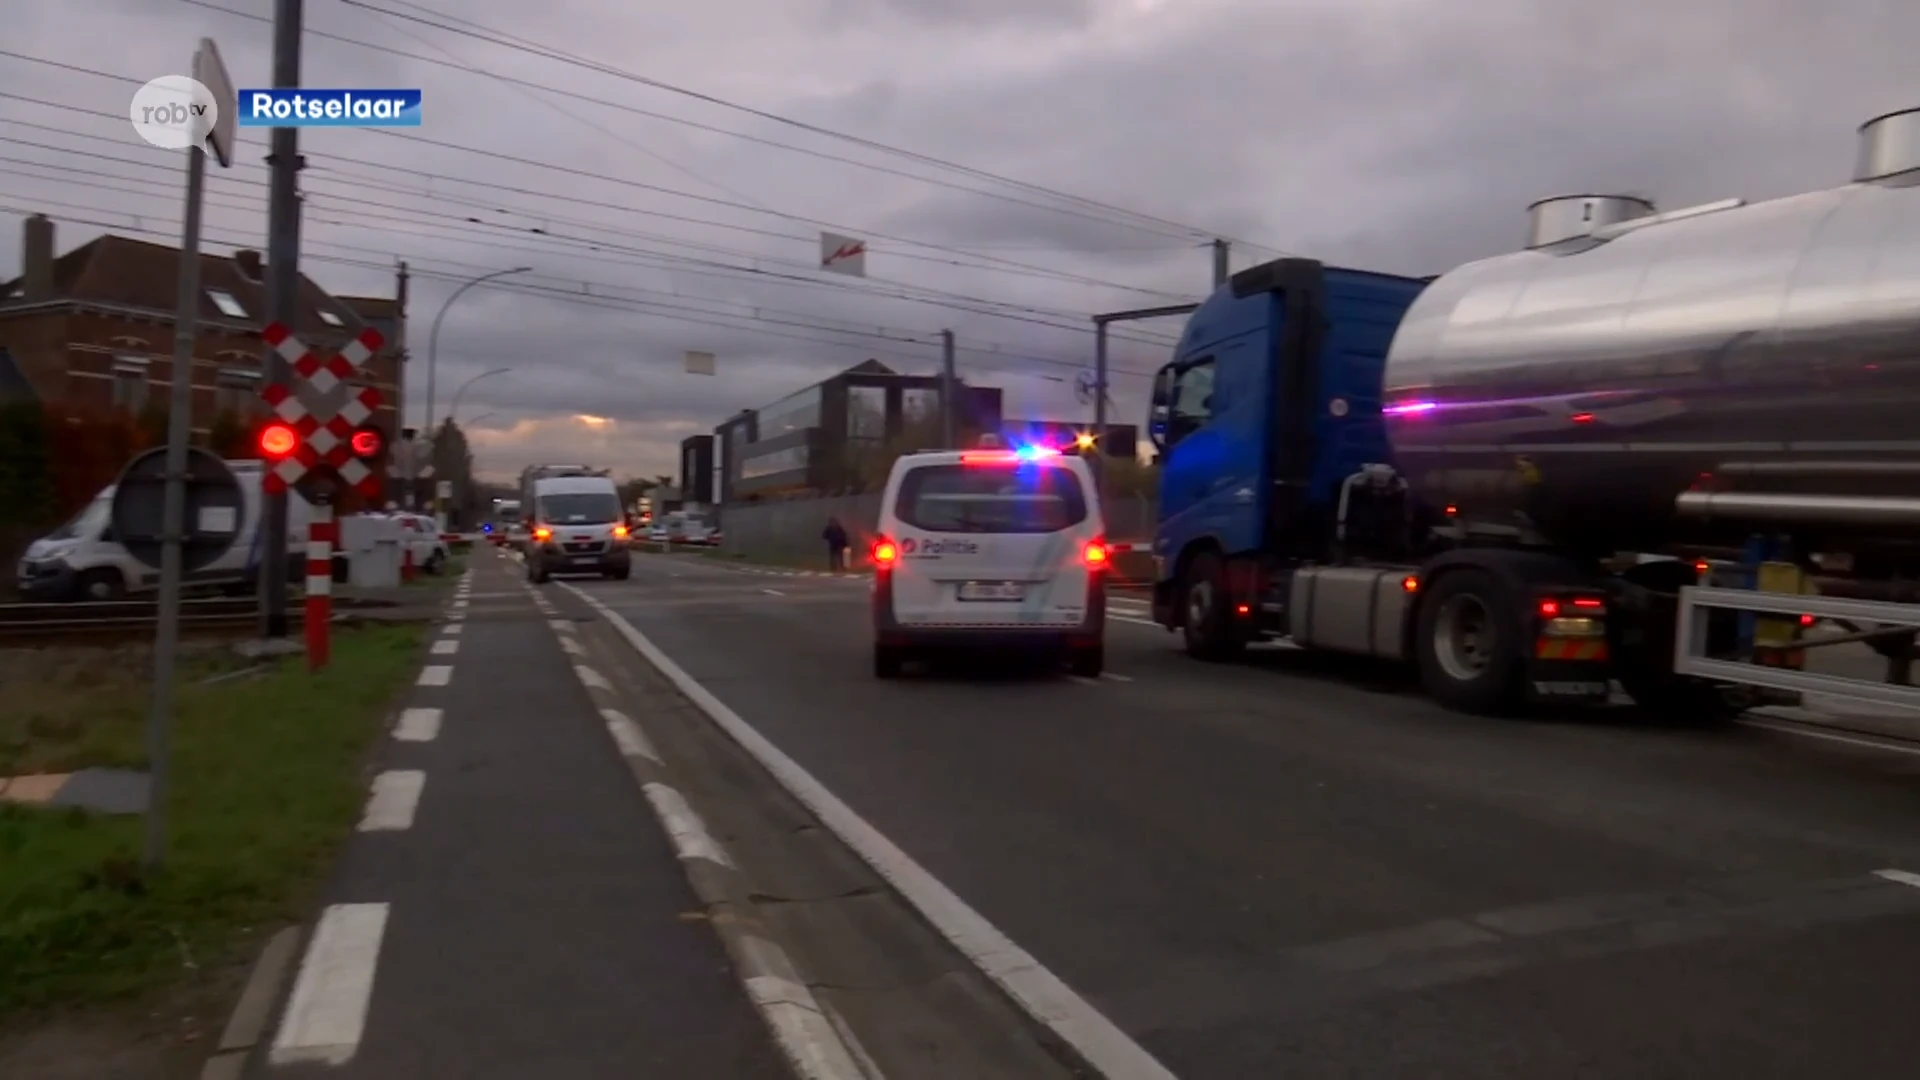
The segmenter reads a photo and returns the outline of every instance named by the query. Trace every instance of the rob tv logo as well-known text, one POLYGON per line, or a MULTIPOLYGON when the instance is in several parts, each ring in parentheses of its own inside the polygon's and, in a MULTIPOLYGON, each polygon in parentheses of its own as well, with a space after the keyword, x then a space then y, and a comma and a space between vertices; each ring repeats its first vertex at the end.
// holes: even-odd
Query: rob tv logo
POLYGON ((242 89, 237 93, 237 125, 243 127, 420 127, 423 95, 421 89, 331 89, 291 88, 287 89, 242 89))

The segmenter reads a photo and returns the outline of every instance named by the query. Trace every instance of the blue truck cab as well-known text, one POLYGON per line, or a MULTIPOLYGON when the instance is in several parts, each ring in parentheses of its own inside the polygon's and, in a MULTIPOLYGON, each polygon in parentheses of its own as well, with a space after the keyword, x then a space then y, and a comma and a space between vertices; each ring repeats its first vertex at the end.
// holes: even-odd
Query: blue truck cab
POLYGON ((1335 541, 1338 507, 1345 482, 1369 464, 1392 462, 1380 409, 1386 356, 1398 324, 1427 280, 1330 267, 1305 259, 1281 259, 1241 271, 1192 314, 1171 361, 1156 374, 1149 434, 1162 451, 1159 514, 1154 546, 1157 608, 1170 604, 1196 558, 1207 557, 1232 565, 1244 559, 1305 560, 1327 558, 1335 541))

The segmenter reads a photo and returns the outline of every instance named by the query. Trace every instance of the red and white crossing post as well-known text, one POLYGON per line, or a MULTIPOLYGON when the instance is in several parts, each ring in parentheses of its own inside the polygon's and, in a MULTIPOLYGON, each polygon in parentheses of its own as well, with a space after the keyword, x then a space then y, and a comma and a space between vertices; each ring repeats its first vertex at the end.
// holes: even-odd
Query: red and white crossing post
POLYGON ((333 553, 337 540, 337 526, 331 502, 323 498, 313 504, 308 531, 304 618, 306 649, 310 671, 320 671, 330 660, 331 586, 333 579, 333 553))

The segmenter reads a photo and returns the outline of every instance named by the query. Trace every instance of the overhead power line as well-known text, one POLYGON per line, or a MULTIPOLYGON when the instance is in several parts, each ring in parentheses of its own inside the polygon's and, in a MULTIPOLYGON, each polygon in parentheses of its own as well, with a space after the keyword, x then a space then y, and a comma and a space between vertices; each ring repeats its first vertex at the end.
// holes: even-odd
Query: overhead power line
MULTIPOLYGON (((884 232, 773 211, 766 208, 672 188, 495 151, 378 128, 356 129, 371 134, 402 139, 414 144, 433 146, 524 166, 728 208, 790 220, 846 234, 895 242, 979 260, 999 266, 1023 269, 1078 282, 1163 297, 1180 295, 1074 274, 1047 267, 884 232)), ((139 86, 146 80, 102 70, 0 49, 1 56, 139 86)), ((386 162, 369 161, 331 153, 334 159, 386 170, 433 176, 432 172, 386 162)))
MULTIPOLYGON (((885 279, 863 279, 859 282, 825 278, 810 273, 812 267, 796 262, 786 263, 801 273, 782 273, 755 266, 742 266, 670 251, 616 244, 599 234, 624 235, 699 248, 761 262, 782 263, 758 253, 611 227, 602 222, 574 222, 577 226, 595 231, 594 236, 571 236, 545 228, 533 228, 381 202, 358 195, 316 189, 309 192, 313 197, 402 212, 407 218, 370 211, 359 211, 357 216, 370 220, 423 224, 438 228, 435 219, 459 226, 463 234, 477 228, 531 242, 556 244, 596 252, 612 252, 684 265, 667 267, 677 272, 701 274, 685 266, 703 266, 717 272, 704 276, 739 277, 782 286, 832 289, 847 293, 923 304, 1087 334, 1094 332, 1086 322, 1059 323, 1051 319, 1079 320, 1078 313, 1015 304, 902 283, 893 291, 865 284, 885 279)), ((1 136, 0 142, 86 156, 133 167, 166 171, 168 166, 1 136)), ((18 159, 24 164, 132 182, 148 181, 64 165, 18 159)), ((1163 347, 1172 346, 1174 340, 1140 332, 1115 333, 1114 338, 1163 347)), ((499 250, 517 250, 537 254, 560 254, 553 248, 505 248, 489 243, 499 250)), ((444 202, 449 200, 434 192, 402 192, 410 196, 444 202)), ((246 185, 248 181, 220 177, 225 182, 246 185)), ((636 265, 630 260, 589 260, 636 265)), ((354 227, 368 227, 352 221, 334 223, 354 227)), ((0 118, 0 123, 25 124, 21 121, 0 118)))

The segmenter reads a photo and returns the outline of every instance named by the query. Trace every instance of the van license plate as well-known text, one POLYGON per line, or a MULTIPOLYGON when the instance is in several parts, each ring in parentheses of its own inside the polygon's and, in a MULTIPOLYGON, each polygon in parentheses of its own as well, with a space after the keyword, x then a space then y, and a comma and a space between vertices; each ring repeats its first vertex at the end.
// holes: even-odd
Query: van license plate
POLYGON ((1018 583, 968 582, 961 585, 958 591, 959 599, 965 601, 1015 601, 1023 599, 1025 590, 1024 585, 1018 583))

